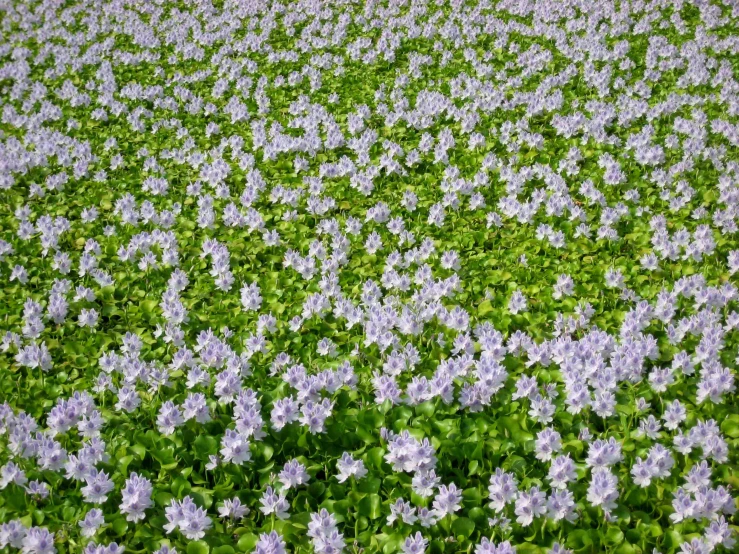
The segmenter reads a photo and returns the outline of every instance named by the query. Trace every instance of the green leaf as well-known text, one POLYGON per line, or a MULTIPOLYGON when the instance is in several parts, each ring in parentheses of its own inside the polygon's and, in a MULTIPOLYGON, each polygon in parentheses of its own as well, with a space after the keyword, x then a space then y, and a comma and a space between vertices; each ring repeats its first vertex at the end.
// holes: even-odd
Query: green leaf
POLYGON ((455 536, 459 538, 460 536, 466 538, 470 537, 474 531, 475 527, 475 523, 470 519, 464 517, 460 517, 452 523, 452 530, 455 536))
POLYGON ((739 414, 732 414, 723 421, 721 425, 721 430, 723 433, 731 438, 739 438, 739 414))
POLYGON ((121 517, 117 517, 111 524, 111 528, 113 532, 114 532, 116 536, 123 536, 127 532, 128 528, 128 523, 125 518, 121 517))
POLYGON ((592 545, 592 540, 590 536, 588 531, 580 529, 581 530, 575 530, 568 534, 566 542, 567 546, 576 550, 579 550, 591 545, 592 545))
POLYGON ((615 527, 609 527, 605 535, 604 540, 605 544, 611 546, 615 546, 623 542, 624 538, 624 534, 619 528, 615 527))
POLYGON ((358 514, 368 517, 370 519, 377 519, 382 515, 381 504, 381 499, 379 495, 374 493, 368 495, 360 500, 357 506, 357 510, 358 514))
POLYGON ((376 469, 380 469, 384 458, 385 452, 384 448, 377 447, 372 449, 366 454, 367 460, 369 466, 376 469))
POLYGON ((258 541, 258 536, 252 533, 248 533, 241 536, 237 543, 237 549, 242 552, 249 552, 253 550, 256 545, 258 541))
POLYGON ((490 301, 491 300, 484 300, 478 307, 478 317, 482 317, 488 313, 493 312, 494 310, 490 301))
POLYGON ((393 534, 388 537, 384 542, 382 549, 383 554, 391 554, 398 551, 400 548, 400 546, 405 540, 403 536, 398 534, 393 534))
POLYGON ((192 487, 186 478, 179 476, 173 482, 171 486, 171 490, 174 495, 179 498, 189 493, 192 487))
POLYGON ((193 443, 194 449, 198 456, 202 461, 208 461, 208 457, 217 453, 218 449, 218 443, 216 439, 208 435, 200 434, 193 443))
POLYGON ((210 550, 209 546, 206 542, 201 540, 189 542, 186 548, 186 554, 209 554, 210 550))

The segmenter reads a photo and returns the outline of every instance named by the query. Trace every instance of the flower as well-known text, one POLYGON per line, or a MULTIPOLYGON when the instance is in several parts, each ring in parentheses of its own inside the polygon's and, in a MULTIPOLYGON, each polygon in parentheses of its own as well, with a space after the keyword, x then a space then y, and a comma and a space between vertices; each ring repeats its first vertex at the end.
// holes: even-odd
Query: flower
POLYGON ((367 474, 367 470, 363 461, 354 459, 348 452, 344 452, 341 457, 337 462, 337 468, 339 472, 337 476, 338 482, 342 483, 352 476, 357 480, 362 479, 367 474))
POLYGON ((54 538, 55 534, 42 527, 31 527, 26 533, 21 542, 21 550, 23 554, 53 554, 57 552, 54 542, 54 538))
POLYGON ((104 518, 102 510, 95 508, 89 510, 83 519, 78 524, 81 529, 81 533, 83 537, 90 538, 96 534, 100 526, 104 525, 104 518))
POLYGON ((126 515, 127 521, 137 522, 143 520, 145 516, 145 510, 153 506, 151 498, 153 489, 151 483, 147 478, 139 476, 137 473, 133 472, 126 481, 121 492, 122 496, 122 501, 119 507, 119 511, 126 515))
POLYGON ((250 511, 248 507, 242 504, 238 497, 234 497, 233 499, 226 499, 221 507, 218 508, 220 517, 225 518, 229 518, 237 521, 243 519, 250 511))
POLYGON ((290 516, 288 512, 289 506, 286 497, 281 491, 278 495, 272 488, 268 486, 266 490, 261 497, 260 502, 263 506, 259 510, 265 515, 269 515, 273 513, 280 519, 286 519, 290 516))
POLYGON ((415 535, 411 535, 406 538, 401 546, 401 549, 404 554, 423 554, 428 544, 428 540, 423 537, 420 532, 416 532, 415 535))
POLYGON ((168 523, 163 526, 168 535, 177 529, 189 540, 198 540, 205 536, 206 532, 212 525, 212 521, 207 515, 205 510, 198 507, 190 496, 186 496, 182 501, 172 499, 169 505, 165 510, 165 515, 168 523))

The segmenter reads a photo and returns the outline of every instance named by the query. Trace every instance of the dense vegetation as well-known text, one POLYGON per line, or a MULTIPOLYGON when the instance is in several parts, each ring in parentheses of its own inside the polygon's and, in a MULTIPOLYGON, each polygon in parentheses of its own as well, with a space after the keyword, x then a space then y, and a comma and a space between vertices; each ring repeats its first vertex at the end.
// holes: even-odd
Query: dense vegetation
POLYGON ((739 423, 735 386, 739 341, 739 37, 739 8, 732 2, 665 0, 300 1, 3 0, 0 14, 0 550, 37 554, 82 552, 86 554, 373 553, 726 553, 736 549, 739 423))

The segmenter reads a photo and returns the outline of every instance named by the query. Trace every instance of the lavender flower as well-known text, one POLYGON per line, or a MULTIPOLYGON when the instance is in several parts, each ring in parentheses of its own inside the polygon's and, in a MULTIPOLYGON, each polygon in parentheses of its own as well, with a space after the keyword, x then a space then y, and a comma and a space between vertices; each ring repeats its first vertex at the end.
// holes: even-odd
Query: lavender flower
POLYGON ((352 476, 357 480, 362 479, 367 474, 367 470, 362 460, 355 460, 348 452, 344 452, 341 457, 337 462, 337 468, 339 472, 337 476, 338 482, 342 483, 352 476))

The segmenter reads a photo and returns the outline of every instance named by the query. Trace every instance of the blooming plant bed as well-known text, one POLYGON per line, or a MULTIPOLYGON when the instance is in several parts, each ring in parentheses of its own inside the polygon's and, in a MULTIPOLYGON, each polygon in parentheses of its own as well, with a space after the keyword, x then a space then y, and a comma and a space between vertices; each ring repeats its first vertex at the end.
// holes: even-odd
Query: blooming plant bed
POLYGON ((732 1, 428 0, 187 0, 4 0, 0 10, 0 551, 27 554, 438 553, 736 553, 739 419, 735 382, 739 341, 739 5, 732 1))

